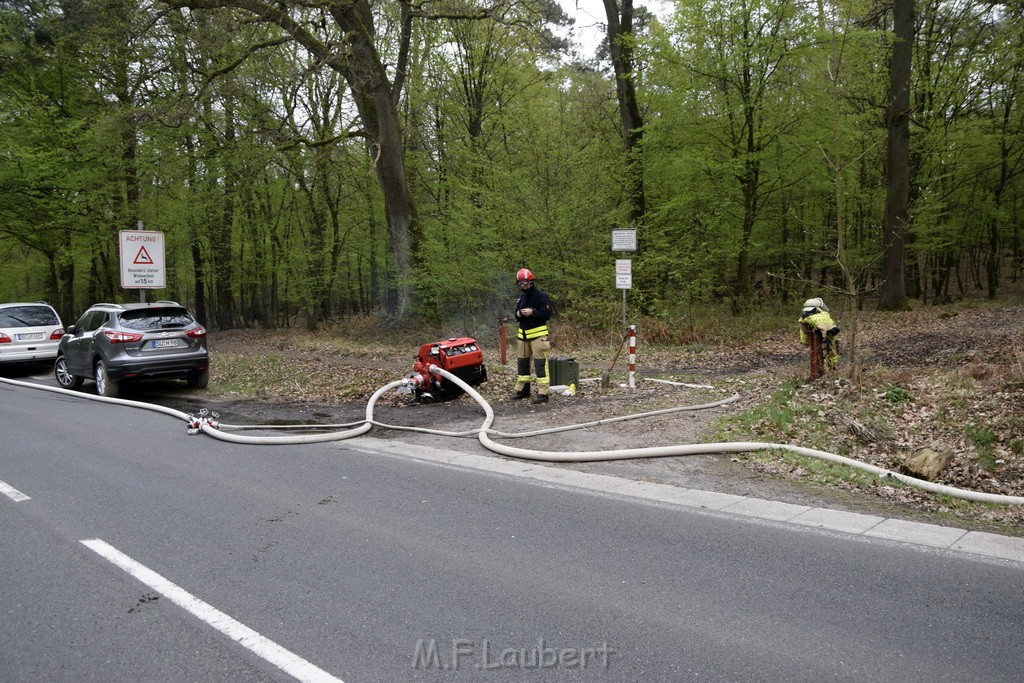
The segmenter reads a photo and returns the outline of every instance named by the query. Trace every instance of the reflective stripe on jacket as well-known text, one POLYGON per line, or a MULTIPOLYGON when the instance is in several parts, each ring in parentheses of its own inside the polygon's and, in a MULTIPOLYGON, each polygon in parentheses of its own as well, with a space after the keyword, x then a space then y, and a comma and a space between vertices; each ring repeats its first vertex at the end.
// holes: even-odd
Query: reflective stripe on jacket
POLYGON ((549 333, 547 325, 540 326, 525 330, 521 328, 517 330, 517 338, 524 340, 533 340, 548 335, 549 333))

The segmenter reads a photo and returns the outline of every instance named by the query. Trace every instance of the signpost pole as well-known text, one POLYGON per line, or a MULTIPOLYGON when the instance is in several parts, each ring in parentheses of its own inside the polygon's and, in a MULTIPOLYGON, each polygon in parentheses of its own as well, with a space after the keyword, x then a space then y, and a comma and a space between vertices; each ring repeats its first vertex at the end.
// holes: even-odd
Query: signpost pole
MULTIPOLYGON (((146 303, 145 289, 139 287, 139 303, 146 303)), ((144 223, 142 220, 138 220, 136 226, 136 231, 144 231, 144 223)))
MULTIPOLYGON (((622 290, 622 321, 623 327, 627 326, 627 290, 632 288, 632 259, 616 259, 616 287, 622 290)), ((624 229, 620 230, 612 230, 612 251, 622 253, 635 252, 637 248, 636 235, 636 229, 624 229)))

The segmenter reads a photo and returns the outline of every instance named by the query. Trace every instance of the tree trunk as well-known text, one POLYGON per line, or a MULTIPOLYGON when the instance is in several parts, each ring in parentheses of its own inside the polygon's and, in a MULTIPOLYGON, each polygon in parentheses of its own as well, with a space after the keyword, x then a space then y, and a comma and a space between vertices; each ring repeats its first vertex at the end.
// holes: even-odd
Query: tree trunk
MULTIPOLYGON (((390 317, 400 320, 409 314, 412 295, 413 257, 418 248, 420 228, 415 204, 408 186, 406 173, 403 142, 397 102, 404 73, 399 68, 394 86, 389 79, 386 67, 375 47, 376 34, 370 0, 354 0, 342 3, 331 2, 323 5, 344 35, 347 49, 342 51, 314 33, 315 25, 301 23, 289 13, 287 4, 266 2, 262 0, 165 0, 171 8, 212 9, 234 8, 245 10, 281 28, 318 59, 344 77, 351 89, 364 133, 369 138, 368 149, 382 194, 390 240, 391 262, 383 282, 385 309, 390 317)), ((402 39, 407 41, 408 33, 403 30, 402 39)))
POLYGON ((906 232, 909 220, 909 97, 914 29, 914 0, 894 0, 894 29, 896 36, 890 63, 890 82, 885 120, 888 134, 888 148, 886 166, 886 201, 883 222, 883 279, 880 291, 879 310, 906 310, 908 306, 904 280, 904 259, 906 232))
POLYGON ((616 80, 616 90, 626 163, 627 195, 629 203, 628 224, 635 227, 641 223, 645 214, 645 194, 641 146, 644 124, 637 100, 634 74, 635 66, 633 42, 633 0, 621 0, 621 14, 618 0, 603 0, 607 18, 607 34, 610 53, 616 80))
POLYGON ((331 8, 331 15, 345 33, 350 51, 339 70, 350 86, 364 127, 372 139, 370 150, 375 159, 375 169, 384 200, 390 240, 392 267, 386 282, 385 309, 389 316, 402 320, 409 312, 411 300, 413 255, 418 248, 419 238, 418 218, 406 176, 403 140, 397 105, 397 97, 374 45, 375 31, 369 0, 355 0, 355 2, 336 5, 331 8))
POLYGON ((234 229, 235 195, 237 183, 237 173, 235 169, 235 139, 234 102, 231 96, 225 96, 222 101, 224 122, 224 165, 222 169, 222 190, 218 183, 218 179, 213 177, 208 178, 211 193, 215 196, 219 193, 220 204, 220 215, 210 215, 210 229, 215 290, 214 294, 215 308, 213 312, 218 329, 234 329, 236 322, 235 299, 233 294, 234 282, 234 267, 232 250, 234 229))
MULTIPOLYGON (((994 216, 989 220, 988 235, 988 252, 986 261, 987 281, 987 295, 990 300, 998 300, 998 294, 1000 266, 1000 217, 1003 204, 1003 194, 1010 181, 1010 171, 1009 150, 1005 141, 1000 139, 1000 174, 998 182, 993 190, 994 216)), ((1004 131, 1009 129, 1010 109, 1006 106, 1001 124, 1004 131)))

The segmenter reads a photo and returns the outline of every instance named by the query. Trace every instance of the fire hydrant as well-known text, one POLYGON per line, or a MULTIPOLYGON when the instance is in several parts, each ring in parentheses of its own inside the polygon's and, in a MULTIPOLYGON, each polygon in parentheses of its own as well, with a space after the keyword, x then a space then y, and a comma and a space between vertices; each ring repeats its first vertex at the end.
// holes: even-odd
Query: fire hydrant
POLYGON ((824 372, 836 370, 839 358, 837 336, 840 330, 833 320, 824 301, 820 298, 805 300, 799 321, 800 327, 800 342, 804 345, 810 347, 811 365, 811 380, 818 379, 824 372))

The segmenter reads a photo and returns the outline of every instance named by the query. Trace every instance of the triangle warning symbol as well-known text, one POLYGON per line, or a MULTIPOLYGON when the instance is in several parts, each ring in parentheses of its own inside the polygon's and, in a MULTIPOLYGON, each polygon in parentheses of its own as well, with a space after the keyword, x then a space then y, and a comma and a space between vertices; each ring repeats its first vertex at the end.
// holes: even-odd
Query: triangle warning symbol
POLYGON ((141 265, 151 265, 154 263, 153 260, 144 246, 141 246, 132 264, 141 265))

